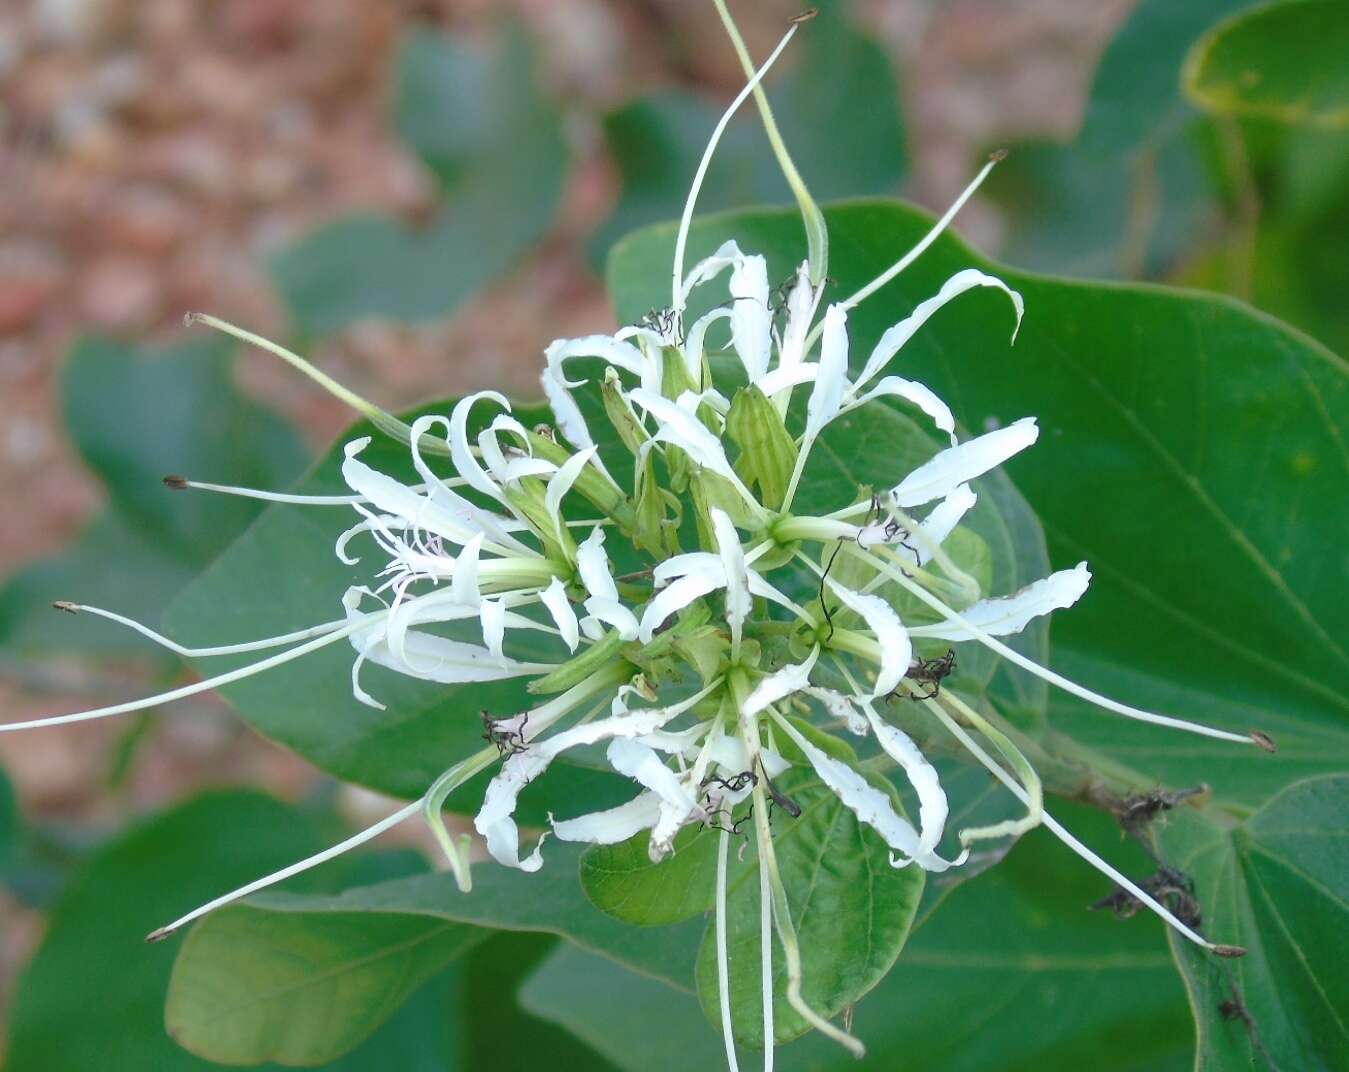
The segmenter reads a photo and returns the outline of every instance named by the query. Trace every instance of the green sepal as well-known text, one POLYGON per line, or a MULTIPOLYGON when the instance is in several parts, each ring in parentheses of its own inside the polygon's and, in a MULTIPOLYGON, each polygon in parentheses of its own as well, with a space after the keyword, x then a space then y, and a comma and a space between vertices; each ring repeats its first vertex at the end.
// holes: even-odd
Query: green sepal
MULTIPOLYGON (((625 534, 630 534, 636 526, 636 516, 632 506, 616 483, 595 465, 586 465, 578 477, 572 488, 618 525, 625 534)), ((573 454, 554 438, 552 431, 546 425, 529 432, 529 442, 534 455, 561 467, 573 454)))
POLYGON ((546 484, 538 478, 528 477, 519 480, 514 487, 504 488, 504 494, 509 503, 529 520, 539 538, 544 544, 545 554, 552 560, 575 563, 577 548, 566 524, 559 525, 546 504, 546 484))
POLYGON ((758 486, 762 504, 776 511, 781 507, 797 460, 797 448, 787 430, 783 417, 771 401, 756 385, 750 385, 736 392, 727 415, 726 430, 740 452, 735 464, 736 473, 748 484, 758 486))
POLYGON ((601 389, 601 396, 606 416, 610 424, 623 444, 635 457, 639 457, 642 446, 650 437, 622 391, 621 381, 616 370, 611 366, 606 369, 601 389))
POLYGON ((563 663, 547 674, 528 683, 526 687, 530 693, 548 695, 562 692, 580 683, 588 677, 614 662, 625 641, 617 631, 611 629, 601 639, 579 654, 563 663))

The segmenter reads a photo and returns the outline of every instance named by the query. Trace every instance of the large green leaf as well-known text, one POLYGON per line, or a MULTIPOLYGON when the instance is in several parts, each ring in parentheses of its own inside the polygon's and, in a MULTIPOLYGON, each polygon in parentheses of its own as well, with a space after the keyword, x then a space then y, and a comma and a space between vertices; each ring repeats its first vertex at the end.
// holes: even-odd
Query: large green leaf
MULTIPOLYGON (((923 890, 924 873, 917 868, 896 869, 890 865, 890 850, 878 833, 862 824, 832 791, 811 777, 780 778, 781 785, 803 811, 796 819, 777 813, 773 834, 774 848, 802 953, 802 996, 820 1014, 830 1018, 860 1000, 887 974, 903 946, 923 890)), ((745 859, 729 870, 727 896, 727 936, 731 1014, 737 1040, 756 1048, 764 1046, 758 860, 752 846, 745 859)), ((775 1039, 786 1042, 810 1031, 808 1023, 787 1003, 785 959, 775 938, 773 968, 775 1039)), ((708 928, 699 954, 697 972, 699 997, 710 1024, 720 1024, 718 952, 714 928, 708 928)))
POLYGON ((1269 118, 1283 122, 1337 128, 1349 127, 1349 72, 1344 61, 1349 52, 1349 8, 1339 0, 1286 0, 1242 12, 1217 25, 1196 44, 1185 61, 1184 82, 1185 90, 1199 106, 1223 114, 1269 118))
MULTIPOLYGON (((820 15, 799 31, 796 69, 780 80, 769 79, 768 92, 776 121, 811 192, 818 199, 895 192, 906 170, 905 132, 894 73, 884 49, 845 18, 841 1, 820 5, 820 15)), ((722 108, 684 92, 666 91, 637 99, 604 117, 605 138, 624 185, 620 201, 591 244, 598 260, 618 238, 641 226, 679 215, 687 195, 688 177, 694 173, 722 108)), ((745 104, 722 138, 699 196, 701 210, 719 210, 752 203, 789 203, 793 200, 751 101, 745 104)))
POLYGON ((1214 821, 1190 810, 1166 828, 1162 838, 1167 860, 1194 881, 1208 928, 1250 948, 1248 956, 1236 961, 1215 961, 1172 936, 1172 947, 1187 985, 1199 1025, 1198 1069, 1213 1072, 1252 1068, 1342 1069, 1349 1066, 1349 1033, 1344 1016, 1349 1006, 1349 970, 1342 955, 1344 934, 1349 933, 1349 846, 1344 823, 1349 810, 1349 774, 1302 781, 1288 788, 1239 825, 1214 821))
POLYGON ((324 226, 274 257, 271 270, 298 328, 307 333, 328 333, 364 317, 418 320, 441 317, 515 262, 548 229, 561 194, 568 159, 559 112, 535 82, 532 50, 520 32, 506 29, 490 49, 420 29, 406 37, 398 58, 395 116, 398 132, 429 167, 442 188, 443 206, 423 228, 412 228, 383 216, 359 214, 324 226))
MULTIPOLYGON (((861 1063, 816 1034, 782 1048, 775 1065, 786 1072, 913 1068, 974 1072, 995 1068, 1011 1072, 1082 1067, 1122 1072, 1189 1069, 1194 1042, 1182 990, 1172 970, 1155 921, 1139 918, 1123 924, 1084 908, 1107 891, 1102 881, 1042 830, 1023 839, 999 868, 951 893, 939 914, 912 935, 894 970, 857 1006, 852 1027, 869 1049, 861 1063)), ((621 1068, 640 1072, 673 1072, 691 1067, 717 1067, 725 1059, 718 1033, 703 1022, 692 998, 598 958, 564 947, 543 963, 521 993, 524 1007, 571 1029, 621 1068)), ((1119 856, 1118 840, 1102 817, 1075 807, 1062 815, 1119 856)), ((1129 868, 1144 867, 1142 854, 1134 851, 1129 868)), ((753 1067, 754 1058, 742 1056, 741 1067, 753 1067)))
POLYGON ((169 472, 186 473, 199 479, 275 485, 292 479, 304 462, 296 436, 274 416, 241 395, 233 388, 229 346, 217 340, 191 340, 161 349, 141 349, 108 340, 88 338, 76 344, 61 374, 65 422, 83 459, 108 490, 109 505, 71 549, 24 569, 0 590, 0 643, 21 657, 77 649, 113 656, 158 651, 134 633, 94 619, 53 614, 49 604, 58 598, 98 604, 154 623, 179 589, 244 529, 261 510, 256 502, 220 496, 174 494, 160 480, 169 472))
MULTIPOLYGON (((1349 510, 1345 429, 1348 393, 1345 364, 1311 340, 1230 300, 1151 287, 1081 284, 1001 269, 946 235, 918 263, 850 315, 853 360, 862 362, 880 333, 962 267, 993 270, 1024 294, 1028 313, 1014 348, 1008 348, 1005 298, 973 293, 933 319, 902 351, 902 369, 945 396, 966 428, 983 429, 1032 413, 1041 419, 1042 441, 1005 467, 1043 522, 1055 564, 1088 559, 1096 575, 1091 591, 1073 611, 1055 616, 1054 664, 1082 682, 1134 702, 1179 711, 1241 732, 1262 728, 1279 740, 1279 756, 1136 724, 1063 700, 1053 706, 1055 725, 1174 785, 1209 781, 1222 799, 1256 803, 1295 778, 1342 767, 1349 753, 1344 717, 1349 710, 1349 608, 1326 578, 1344 578, 1344 562, 1328 533, 1344 531, 1349 510)), ((858 202, 828 208, 837 296, 849 294, 889 265, 929 227, 928 217, 895 203, 858 202)), ((770 277, 784 278, 805 253, 799 221, 792 213, 755 212, 703 220, 692 232, 690 256, 700 256, 728 237, 770 259, 770 277)), ((643 232, 617 247, 608 274, 622 320, 663 301, 674 229, 666 225, 643 232)))

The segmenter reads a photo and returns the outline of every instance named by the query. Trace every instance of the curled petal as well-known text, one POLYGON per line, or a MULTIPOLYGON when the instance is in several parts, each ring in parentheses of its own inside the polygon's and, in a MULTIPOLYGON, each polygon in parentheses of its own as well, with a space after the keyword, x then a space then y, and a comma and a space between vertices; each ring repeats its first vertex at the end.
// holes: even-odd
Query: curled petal
MULTIPOLYGON (((948 800, 941 786, 938 774, 912 739, 902 731, 879 718, 869 703, 863 706, 871 727, 881 748, 903 769, 919 800, 919 818, 921 831, 919 839, 919 853, 932 853, 940 842, 949 812, 948 800)), ((964 855, 954 863, 963 863, 964 855)))
POLYGON ((563 639, 570 651, 575 652, 579 642, 578 620, 566 593, 565 586, 561 580, 555 577, 545 589, 540 592, 540 599, 552 617, 563 639))
POLYGON ((933 421, 937 428, 950 436, 953 446, 955 442, 955 423, 953 414, 945 402, 924 384, 897 376, 887 376, 851 404, 850 408, 860 406, 878 397, 885 396, 899 397, 915 405, 933 421))
POLYGON ((483 537, 480 532, 468 542, 455 560, 451 586, 452 595, 454 600, 467 606, 476 606, 481 602, 480 581, 480 553, 483 537))
MULTIPOLYGON (((820 292, 811 286, 808 261, 803 261, 798 269, 796 281, 787 299, 787 319, 782 337, 779 361, 779 370, 789 370, 801 364, 805 355, 805 344, 820 292)), ((775 393, 764 386, 765 395, 775 393)))
POLYGON ((882 598, 873 594, 855 592, 829 579, 829 587, 846 607, 861 616, 869 629, 873 632, 880 650, 881 661, 872 695, 876 698, 896 690, 910 664, 913 649, 907 632, 894 609, 882 598))
POLYGON ((564 521, 561 510, 561 505, 564 498, 574 485, 584 468, 595 456, 597 447, 589 447, 575 454, 556 470, 555 474, 548 482, 545 494, 545 507, 554 521, 555 535, 559 542, 565 545, 564 532, 564 521))
MULTIPOLYGON (((960 484, 944 497, 927 515, 920 526, 927 543, 940 547, 962 519, 977 502, 977 497, 968 484, 960 484)), ((918 564, 922 565, 930 556, 925 552, 920 539, 918 548, 919 556, 918 564)))
POLYGON ((734 524, 726 513, 717 507, 712 507, 710 513, 725 578, 727 619, 731 629, 733 648, 738 651, 742 636, 743 624, 751 609, 752 601, 749 590, 748 572, 742 547, 734 524))
POLYGON ((636 639, 639 633, 639 623, 632 610, 617 600, 601 599, 597 597, 591 597, 585 601, 584 606, 591 619, 607 624, 616 629, 624 641, 636 639))
POLYGON ((714 278, 728 267, 734 267, 746 258, 734 240, 727 240, 714 253, 698 262, 686 275, 681 288, 681 307, 687 303, 687 299, 693 288, 714 278))
POLYGON ((642 643, 650 643, 655 631, 673 614, 705 595, 723 586, 725 582, 724 574, 719 567, 716 572, 708 571, 691 572, 681 577, 656 594, 643 612, 638 635, 642 643))
POLYGON ((859 386, 869 383, 932 315, 950 301, 969 290, 979 287, 994 287, 1006 293, 1011 301, 1016 315, 1016 323, 1012 335, 1014 342, 1025 310, 1021 295, 997 278, 974 269, 965 269, 950 277, 936 295, 920 303, 909 316, 897 323, 884 333, 873 350, 857 382, 859 386))
POLYGON ((587 814, 569 820, 557 821, 549 817, 553 833, 561 841, 608 845, 620 843, 655 825, 660 816, 660 798, 652 791, 644 791, 632 800, 616 807, 587 814))
POLYGON ((910 473, 890 494, 895 505, 902 508, 919 505, 947 495, 958 486, 993 469, 1035 442, 1038 436, 1038 428, 1033 417, 1016 421, 1011 425, 980 436, 944 450, 910 473))
POLYGON ((849 731, 858 736, 866 736, 870 731, 870 724, 851 697, 835 690, 818 687, 811 687, 801 690, 808 695, 820 701, 830 715, 835 718, 844 721, 849 731))
POLYGON ((706 334, 713 324, 723 319, 731 319, 731 310, 724 308, 716 308, 699 318, 690 329, 683 350, 686 370, 691 381, 695 383, 701 383, 706 334))
POLYGON ((509 413, 511 408, 505 396, 495 391, 481 391, 467 395, 456 404, 451 413, 448 439, 453 463, 460 476, 475 490, 500 502, 506 502, 500 487, 473 455, 468 439, 467 424, 472 407, 481 400, 495 401, 509 413))
POLYGON ((641 740, 615 738, 607 749, 607 756, 614 770, 633 778, 660 798, 659 817, 652 835, 649 850, 653 859, 658 860, 668 853, 674 837, 685 823, 700 810, 696 800, 685 788, 679 776, 668 767, 657 752, 641 740))
POLYGON ((579 545, 577 555, 577 565, 582 584, 591 597, 612 601, 618 601, 618 593, 604 548, 605 537, 603 528, 596 526, 587 539, 579 545))
POLYGON ((772 316, 769 310, 769 289, 766 261, 761 255, 744 256, 733 268, 729 285, 732 302, 731 311, 732 342, 748 377, 749 382, 753 383, 767 372, 772 346, 771 332, 772 316))
POLYGON ((490 653, 499 660, 504 658, 503 648, 506 623, 506 611, 504 605, 498 600, 490 599, 481 601, 479 611, 484 643, 490 653))
POLYGON ((637 387, 629 396, 632 403, 648 411, 660 426, 652 439, 642 446, 645 451, 655 441, 667 442, 684 450, 695 463, 726 478, 738 486, 741 482, 730 466, 720 441, 691 411, 653 391, 637 387))
POLYGON ((819 364, 814 387, 808 402, 805 439, 810 442, 838 413, 849 384, 847 379, 848 359, 847 314, 842 305, 834 304, 827 309, 824 317, 819 364))
MULTIPOLYGON (((1082 562, 1072 569, 1060 571, 1034 582, 1011 596, 983 600, 961 612, 961 617, 987 634, 999 636, 1020 633, 1033 618, 1072 606, 1086 590, 1092 577, 1086 563, 1082 562)), ((952 621, 912 629, 914 635, 957 641, 975 639, 974 633, 952 621)))
POLYGON ((790 664, 761 679, 745 701, 743 712, 746 716, 754 715, 787 696, 806 689, 809 684, 809 676, 819 656, 820 648, 816 645, 807 659, 802 664, 790 664))

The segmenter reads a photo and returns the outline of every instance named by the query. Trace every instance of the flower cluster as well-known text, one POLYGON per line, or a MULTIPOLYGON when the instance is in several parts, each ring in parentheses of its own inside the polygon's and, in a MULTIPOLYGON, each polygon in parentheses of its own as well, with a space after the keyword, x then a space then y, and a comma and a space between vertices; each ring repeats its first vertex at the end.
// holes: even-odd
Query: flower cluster
MULTIPOLYGON (((654 862, 672 853, 678 832, 693 823, 721 828, 717 923, 730 1062, 725 923, 727 830, 752 808, 764 897, 787 961, 789 1001, 809 1023, 856 1050, 857 1041, 800 999, 800 953, 773 855, 768 799, 792 806, 773 783, 793 767, 806 768, 891 849, 891 865, 938 872, 962 865, 978 840, 1013 836, 1042 823, 1192 941, 1219 950, 1076 840, 1043 810, 1040 780, 1011 737, 944 683, 966 645, 979 645, 1083 699, 1132 718, 1244 743, 1254 739, 1114 702, 1037 664, 1002 639, 1081 598, 1091 578, 1085 562, 1010 593, 988 593, 960 564, 953 537, 978 499, 972 483, 1037 441, 1033 417, 963 440, 949 406, 923 383, 892 373, 906 343, 942 308, 976 287, 1006 296, 1013 342, 1023 315, 1022 297, 1000 279, 970 268, 894 322, 867 355, 850 354, 848 312, 927 248, 986 172, 955 206, 891 271, 847 299, 826 302, 823 267, 807 260, 776 290, 766 260, 728 241, 685 273, 682 262, 693 195, 677 243, 670 307, 616 333, 555 341, 548 349, 541 383, 557 427, 527 427, 495 391, 466 396, 445 416, 385 422, 406 444, 419 481, 409 485, 362 461, 368 438, 346 444, 342 469, 350 497, 268 496, 283 502, 351 505, 359 519, 338 541, 334 553, 355 569, 374 548, 380 560, 366 583, 332 594, 344 615, 309 629, 241 645, 190 649, 107 610, 64 604, 120 621, 193 658, 280 649, 252 664, 145 700, 0 729, 56 724, 114 715, 223 685, 344 640, 353 648, 351 692, 362 702, 379 708, 378 687, 362 683, 367 662, 421 680, 454 685, 523 677, 537 703, 488 721, 486 749, 458 760, 421 798, 343 844, 198 908, 151 937, 165 936, 204 913, 329 858, 421 811, 436 833, 464 890, 470 885, 466 846, 445 828, 440 810, 452 790, 496 765, 473 825, 501 865, 535 872, 545 861, 544 838, 609 845, 644 833, 654 862), (815 452, 832 423, 864 406, 907 407, 945 443, 927 461, 823 514, 803 494, 815 452), (1022 819, 961 831, 944 852, 948 804, 937 770, 890 714, 902 698, 920 705, 1026 806, 1022 819), (525 851, 514 815, 519 797, 565 751, 598 746, 612 769, 636 783, 632 800, 614 808, 558 818, 525 851), (847 750, 830 746, 833 733, 867 738, 905 777, 919 806, 913 823, 847 750)), ((175 486, 261 494, 176 479, 175 486)), ((757 87, 759 71, 735 104, 757 87)))

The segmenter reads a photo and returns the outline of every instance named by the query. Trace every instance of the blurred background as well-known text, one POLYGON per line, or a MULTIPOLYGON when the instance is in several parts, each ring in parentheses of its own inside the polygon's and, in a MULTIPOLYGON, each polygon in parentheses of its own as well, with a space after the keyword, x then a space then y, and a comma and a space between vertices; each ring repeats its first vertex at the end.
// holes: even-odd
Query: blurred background
MULTIPOLYGON (((743 79, 711 5, 675 0, 289 0, 0 0, 0 548, 0 704, 5 722, 68 710, 172 680, 181 670, 108 629, 52 613, 51 598, 101 601, 157 621, 157 611, 254 516, 241 504, 186 509, 158 484, 170 470, 219 481, 284 485, 349 422, 347 410, 276 360, 182 325, 186 310, 206 311, 293 346, 344 383, 389 409, 487 386, 532 395, 541 351, 552 338, 614 327, 603 284, 604 253, 628 229, 676 215, 713 120, 743 79)), ((861 0, 827 4, 768 83, 789 143, 818 198, 898 194, 937 212, 964 186, 990 148, 1009 147, 1012 156, 956 225, 973 245, 1010 263, 1063 274, 1162 280, 1212 288, 1256 302, 1343 353, 1348 335, 1346 243, 1325 240, 1349 218, 1349 151, 1341 134, 1201 116, 1180 94, 1178 69, 1191 43, 1240 3, 1115 0, 861 0)), ((249 785, 356 821, 383 808, 257 737, 208 698, 176 712, 0 738, 0 762, 14 790, 0 794, 3 930, 0 934, 0 1005, 8 1002, 71 873, 135 817, 178 803, 203 786, 249 785)), ((730 131, 701 203, 705 209, 788 200, 750 108, 730 131)), ((755 55, 766 55, 797 3, 732 4, 755 55)))

